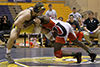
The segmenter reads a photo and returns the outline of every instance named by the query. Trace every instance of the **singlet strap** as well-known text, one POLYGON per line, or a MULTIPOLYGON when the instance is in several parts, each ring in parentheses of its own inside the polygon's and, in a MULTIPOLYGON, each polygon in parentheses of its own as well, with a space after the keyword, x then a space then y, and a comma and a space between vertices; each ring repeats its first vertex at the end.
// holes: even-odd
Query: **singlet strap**
POLYGON ((31 17, 32 19, 32 9, 27 8, 30 10, 31 17))

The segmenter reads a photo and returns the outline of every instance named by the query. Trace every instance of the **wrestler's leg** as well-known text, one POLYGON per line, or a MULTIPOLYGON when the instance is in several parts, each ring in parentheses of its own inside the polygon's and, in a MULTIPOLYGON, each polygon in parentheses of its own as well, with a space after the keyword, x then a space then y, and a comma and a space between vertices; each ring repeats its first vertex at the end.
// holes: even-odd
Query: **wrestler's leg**
POLYGON ((94 62, 95 58, 96 58, 96 54, 94 53, 93 52, 93 51, 88 48, 85 44, 79 41, 76 37, 75 33, 73 32, 68 34, 70 35, 68 36, 70 40, 74 42, 74 43, 82 48, 87 52, 88 52, 88 53, 90 57, 92 62, 94 62))
POLYGON ((14 42, 17 38, 20 32, 20 29, 18 28, 13 28, 11 32, 10 37, 7 43, 6 54, 6 56, 5 56, 9 63, 14 63, 14 61, 11 57, 10 55, 11 49, 14 43, 14 42))
POLYGON ((93 63, 96 58, 96 54, 91 50, 83 43, 79 41, 77 39, 73 41, 75 43, 82 48, 87 52, 88 52, 89 55, 91 59, 91 63, 92 61, 93 63))
POLYGON ((17 28, 13 28, 11 32, 10 37, 7 43, 7 46, 8 50, 12 48, 13 45, 15 40, 18 38, 20 31, 21 30, 17 28))
POLYGON ((76 52, 71 52, 73 53, 69 52, 69 53, 63 50, 61 50, 61 49, 63 45, 63 44, 58 43, 54 43, 54 55, 58 58, 69 56, 72 56, 76 58, 77 59, 77 63, 80 63, 81 61, 81 55, 83 55, 79 52, 75 53, 76 52))
POLYGON ((87 52, 90 54, 91 53, 93 53, 85 44, 79 41, 77 40, 79 39, 77 39, 73 41, 74 43, 82 48, 87 52))

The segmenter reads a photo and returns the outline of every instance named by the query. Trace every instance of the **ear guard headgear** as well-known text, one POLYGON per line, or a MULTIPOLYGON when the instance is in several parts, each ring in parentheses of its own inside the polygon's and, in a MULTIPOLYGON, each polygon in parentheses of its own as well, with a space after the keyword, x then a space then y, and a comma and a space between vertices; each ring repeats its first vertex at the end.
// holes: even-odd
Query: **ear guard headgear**
POLYGON ((44 6, 43 3, 39 2, 35 5, 34 10, 34 12, 38 13, 42 10, 44 10, 46 9, 42 6, 44 6))

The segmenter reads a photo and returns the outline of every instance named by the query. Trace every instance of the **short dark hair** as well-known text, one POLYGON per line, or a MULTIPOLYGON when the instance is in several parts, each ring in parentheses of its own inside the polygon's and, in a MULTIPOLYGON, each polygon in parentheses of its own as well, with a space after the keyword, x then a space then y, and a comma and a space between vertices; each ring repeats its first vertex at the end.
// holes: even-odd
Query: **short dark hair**
POLYGON ((5 15, 1 16, 4 18, 4 16, 6 16, 6 17, 8 21, 8 17, 9 16, 5 15))
POLYGON ((37 2, 35 5, 35 7, 41 7, 45 5, 41 2, 37 2))
POLYGON ((70 16, 74 17, 72 14, 70 16))
POLYGON ((77 7, 73 7, 73 10, 77 9, 75 8, 77 7))
POLYGON ((63 22, 63 17, 59 17, 58 19, 62 19, 63 22))
POLYGON ((52 4, 49 4, 48 7, 52 6, 52 4))
POLYGON ((92 11, 88 11, 88 15, 92 14, 93 16, 94 14, 94 12, 92 11))

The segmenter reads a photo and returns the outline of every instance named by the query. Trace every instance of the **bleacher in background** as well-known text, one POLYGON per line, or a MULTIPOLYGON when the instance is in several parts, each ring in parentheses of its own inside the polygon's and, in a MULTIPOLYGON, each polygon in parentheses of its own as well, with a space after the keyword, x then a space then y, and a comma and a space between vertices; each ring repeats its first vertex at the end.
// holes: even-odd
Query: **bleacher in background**
POLYGON ((22 12, 22 10, 21 6, 17 5, 10 5, 8 6, 10 11, 13 18, 14 19, 21 10, 22 12))
POLYGON ((51 3, 49 2, 54 3, 65 3, 65 0, 8 0, 8 2, 40 2, 49 3, 47 2, 51 3))
MULTIPOLYGON (((64 6, 64 4, 54 4, 56 3, 52 4, 53 5, 53 9, 55 9, 57 13, 57 17, 58 17, 62 16, 64 19, 65 22, 68 18, 68 15, 72 12, 70 8, 68 6, 64 6)), ((32 3, 24 3, 24 5, 20 4, 18 5, 22 5, 21 6, 23 10, 31 6, 32 6, 36 5, 32 3)), ((48 4, 43 4, 46 6, 44 6, 46 9, 44 13, 45 14, 48 9, 48 4)))
POLYGON ((9 0, 0 0, 0 2, 7 2, 9 0))
POLYGON ((8 2, 32 2, 32 0, 8 0, 8 2))
POLYGON ((9 20, 12 22, 13 22, 13 19, 11 13, 10 13, 8 5, 0 5, 0 16, 7 15, 9 20))

